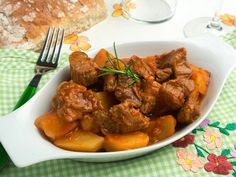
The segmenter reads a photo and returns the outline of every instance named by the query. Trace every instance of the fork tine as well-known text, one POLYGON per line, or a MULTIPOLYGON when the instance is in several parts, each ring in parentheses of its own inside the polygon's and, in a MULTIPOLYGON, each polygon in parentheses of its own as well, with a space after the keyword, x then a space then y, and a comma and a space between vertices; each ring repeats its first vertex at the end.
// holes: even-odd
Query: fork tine
POLYGON ((42 76, 43 75, 49 71, 56 69, 58 64, 59 59, 64 37, 64 29, 60 30, 60 28, 58 29, 53 28, 52 34, 51 32, 51 28, 49 28, 44 43, 43 49, 36 63, 35 68, 35 74, 31 81, 19 100, 18 101, 14 109, 16 109, 22 105, 26 102, 34 95, 42 76), (50 63, 47 61, 48 57, 49 56, 53 58, 54 55, 58 55, 56 57, 55 63, 54 64, 52 60, 52 58, 50 63), (56 34, 54 36, 54 34, 56 30, 56 34), (46 52, 46 58, 45 56, 44 58, 45 54, 46 52), (58 47, 58 52, 57 49, 57 45, 58 47), (61 33, 61 37, 59 37, 60 35, 61 33), (52 48, 52 44, 54 45, 52 48), (59 43, 59 44, 56 43, 60 42, 59 43), (46 60, 41 60, 44 59, 46 60))
POLYGON ((44 56, 44 61, 47 61, 48 59, 49 53, 50 55, 51 48, 54 38, 55 28, 53 28, 52 34, 49 42, 49 46, 47 48, 47 52, 45 58, 44 56))
POLYGON ((45 52, 46 47, 48 44, 49 38, 51 31, 51 27, 49 27, 46 37, 46 39, 45 39, 43 47, 38 59, 36 64, 40 64, 42 58, 45 52))
POLYGON ((60 29, 59 27, 56 33, 56 38, 54 44, 53 51, 51 57, 49 61, 50 62, 51 62, 52 64, 53 60, 57 46, 58 39, 60 31, 60 29))
POLYGON ((61 50, 64 38, 64 29, 62 29, 61 32, 61 37, 60 41, 57 55, 55 61, 54 65, 57 66, 58 62, 59 62, 61 50))

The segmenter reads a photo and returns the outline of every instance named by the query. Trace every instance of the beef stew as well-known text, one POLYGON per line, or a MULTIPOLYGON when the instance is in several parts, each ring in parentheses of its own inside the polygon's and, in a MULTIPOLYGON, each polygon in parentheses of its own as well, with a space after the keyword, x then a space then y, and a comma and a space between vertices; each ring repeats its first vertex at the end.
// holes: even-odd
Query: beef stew
POLYGON ((131 56, 130 58, 120 59, 119 60, 115 50, 115 57, 104 49, 100 50, 93 60, 88 55, 82 52, 75 52, 71 54, 69 59, 70 63, 71 80, 62 82, 58 87, 52 102, 51 112, 41 116, 35 122, 36 127, 53 143, 57 146, 68 150, 77 151, 95 152, 104 151, 115 151, 133 149, 143 147, 155 143, 169 137, 175 133, 177 125, 183 126, 191 123, 199 117, 201 101, 207 93, 207 89, 210 79, 210 73, 199 67, 190 64, 187 59, 187 52, 185 48, 180 48, 163 54, 145 57, 131 56))

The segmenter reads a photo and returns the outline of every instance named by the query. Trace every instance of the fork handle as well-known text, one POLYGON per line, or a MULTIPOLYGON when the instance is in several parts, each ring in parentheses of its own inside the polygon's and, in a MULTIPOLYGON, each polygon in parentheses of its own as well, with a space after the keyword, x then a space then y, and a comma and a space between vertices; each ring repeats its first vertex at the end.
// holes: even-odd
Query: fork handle
MULTIPOLYGON (((25 103, 31 98, 35 95, 37 87, 41 79, 42 75, 40 74, 36 74, 32 79, 27 87, 16 104, 13 110, 15 110, 21 106, 25 103)), ((10 160, 10 158, 1 144, 0 145, 0 169, 1 169, 6 165, 7 165, 10 160)))
POLYGON ((32 79, 29 84, 25 90, 16 104, 13 110, 17 109, 18 108, 28 101, 31 98, 35 95, 36 91, 37 88, 42 76, 41 74, 36 74, 32 79))
POLYGON ((1 143, 0 145, 0 155, 1 153, 0 160, 0 170, 6 165, 7 165, 10 160, 10 158, 5 150, 2 145, 1 143))

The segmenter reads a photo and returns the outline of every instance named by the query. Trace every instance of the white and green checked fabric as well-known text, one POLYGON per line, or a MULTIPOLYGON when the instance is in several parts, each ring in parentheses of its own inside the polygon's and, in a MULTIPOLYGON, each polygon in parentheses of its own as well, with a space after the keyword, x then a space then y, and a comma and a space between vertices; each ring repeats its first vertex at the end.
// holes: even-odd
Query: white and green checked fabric
POLYGON ((235 50, 236 48, 236 29, 232 31, 233 32, 228 33, 223 37, 225 41, 231 45, 235 50))
MULTIPOLYGON (((20 96, 23 92, 30 80, 34 75, 34 70, 36 59, 37 61, 38 54, 31 51, 18 50, 8 49, 0 49, 0 115, 4 115, 12 110, 15 104, 20 96)), ((47 74, 43 77, 39 85, 39 90, 59 69, 64 67, 68 61, 65 53, 61 58, 60 62, 60 66, 54 71, 47 74)))
MULTIPOLYGON (((107 163, 91 163, 79 162, 68 159, 69 160, 58 160, 48 161, 24 168, 17 168, 11 163, 0 172, 0 177, 70 177, 123 177, 151 176, 156 177, 177 177, 194 176, 198 177, 207 176, 218 176, 211 173, 207 173, 203 168, 197 173, 189 172, 185 172, 181 166, 177 165, 176 160, 176 149, 170 145, 155 152, 142 157, 124 161, 107 163)), ((30 80, 34 73, 33 70, 38 54, 32 52, 19 50, 0 50, 0 115, 4 115, 11 111, 20 95, 30 80)), ((216 104, 208 117, 212 121, 219 121, 224 125, 228 123, 236 122, 236 70, 234 70, 229 77, 219 98, 216 104)), ((232 149, 236 141, 236 137, 234 133, 231 133, 231 136, 224 138, 223 148, 228 148, 232 149)), ((39 87, 42 87, 49 78, 55 74, 56 71, 44 76, 42 81, 39 87)), ((199 146, 203 144, 202 134, 197 134, 195 140, 199 146)), ((60 67, 63 67, 67 62, 66 56, 63 56, 60 62, 60 67)), ((227 40, 231 42, 233 40, 227 40)))

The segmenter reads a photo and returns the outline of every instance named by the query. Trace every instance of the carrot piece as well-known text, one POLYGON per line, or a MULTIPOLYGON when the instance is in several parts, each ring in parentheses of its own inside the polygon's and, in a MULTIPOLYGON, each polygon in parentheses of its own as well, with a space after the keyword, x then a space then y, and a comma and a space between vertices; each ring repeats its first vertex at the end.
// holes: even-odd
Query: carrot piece
POLYGON ((198 90, 201 95, 206 95, 208 88, 208 86, 210 78, 210 73, 207 71, 201 68, 197 67, 193 65, 191 65, 192 73, 191 79, 193 80, 198 90))
MULTIPOLYGON (((108 59, 107 58, 107 51, 104 49, 100 49, 98 53, 96 55, 94 59, 95 63, 100 67, 103 67, 108 59)), ((110 56, 113 60, 114 56, 111 56, 113 55, 109 53, 110 56)))
POLYGON ((100 50, 96 55, 94 59, 95 63, 100 67, 103 67, 106 63, 108 60, 107 52, 109 55, 110 57, 117 67, 121 69, 122 70, 126 69, 125 68, 125 65, 120 60, 116 60, 114 56, 112 54, 108 53, 108 52, 108 51, 104 49, 100 49, 100 50))

